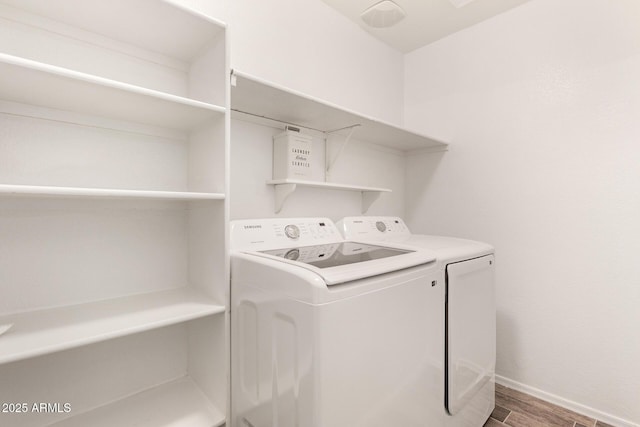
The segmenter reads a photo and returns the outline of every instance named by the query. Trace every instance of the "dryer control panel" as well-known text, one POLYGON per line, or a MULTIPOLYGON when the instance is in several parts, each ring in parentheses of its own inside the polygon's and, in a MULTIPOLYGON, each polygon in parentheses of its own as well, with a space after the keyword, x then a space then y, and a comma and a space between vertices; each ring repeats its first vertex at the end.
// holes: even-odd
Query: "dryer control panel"
POLYGON ((342 237, 334 223, 329 218, 269 218, 271 219, 239 220, 231 221, 231 250, 247 250, 258 251, 268 249, 274 249, 316 245, 329 244, 343 241, 342 237))
POLYGON ((408 228, 402 219, 398 217, 359 216, 357 217, 345 217, 337 224, 345 239, 352 240, 368 240, 383 241, 392 238, 396 241, 403 236, 409 237, 411 234, 408 228))

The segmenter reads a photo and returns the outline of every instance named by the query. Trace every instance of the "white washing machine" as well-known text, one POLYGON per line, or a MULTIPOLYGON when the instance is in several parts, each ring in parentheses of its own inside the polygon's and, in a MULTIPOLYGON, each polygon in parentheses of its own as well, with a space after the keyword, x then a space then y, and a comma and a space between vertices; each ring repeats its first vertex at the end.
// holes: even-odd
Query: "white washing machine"
POLYGON ((345 238, 378 244, 399 243, 430 250, 436 253, 438 268, 438 280, 444 282, 446 287, 442 304, 444 308, 441 323, 444 333, 444 350, 440 357, 444 366, 442 379, 440 383, 440 400, 443 413, 443 425, 450 427, 482 427, 495 407, 495 373, 496 343, 494 265, 494 248, 488 244, 469 240, 455 238, 412 234, 402 219, 395 217, 365 217, 346 217, 337 224, 345 238))
POLYGON ((410 427, 435 426, 442 422, 441 401, 438 395, 442 373, 443 330, 440 325, 444 312, 443 304, 444 286, 432 251, 394 243, 366 244, 344 240, 331 220, 325 218, 234 220, 231 225, 231 275, 232 407, 231 426, 236 427, 410 427), (427 337, 440 337, 428 346, 427 337))

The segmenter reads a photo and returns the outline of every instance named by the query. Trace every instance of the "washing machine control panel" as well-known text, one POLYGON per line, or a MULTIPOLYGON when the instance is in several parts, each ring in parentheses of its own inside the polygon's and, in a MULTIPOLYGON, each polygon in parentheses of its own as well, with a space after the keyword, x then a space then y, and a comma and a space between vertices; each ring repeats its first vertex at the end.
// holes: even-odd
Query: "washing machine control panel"
POLYGON ((342 237, 334 223, 329 218, 291 218, 286 219, 272 218, 268 219, 231 221, 231 250, 258 250, 284 248, 325 244, 329 244, 342 241, 342 237))
POLYGON ((300 237, 300 229, 297 225, 290 224, 286 226, 285 227, 284 231, 286 236, 291 239, 296 240, 300 237))
POLYGON ((409 237, 411 234, 408 228, 402 219, 398 217, 383 217, 362 216, 358 217, 345 217, 337 224, 345 239, 350 240, 356 240, 360 239, 367 240, 385 240, 391 238, 396 238, 405 236, 409 237))

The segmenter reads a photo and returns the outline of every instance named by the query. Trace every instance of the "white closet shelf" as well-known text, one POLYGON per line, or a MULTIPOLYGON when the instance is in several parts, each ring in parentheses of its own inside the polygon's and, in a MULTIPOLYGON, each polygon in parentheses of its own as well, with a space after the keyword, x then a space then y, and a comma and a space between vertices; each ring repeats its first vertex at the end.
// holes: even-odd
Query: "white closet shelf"
POLYGON ((221 193, 158 191, 114 189, 91 188, 69 187, 43 186, 17 185, 12 185, 0 184, 0 196, 21 196, 44 197, 77 198, 90 198, 95 199, 104 198, 127 199, 147 199, 170 200, 223 200, 226 196, 221 193))
POLYGON ((227 27, 224 23, 180 4, 174 0, 57 0, 53 2, 49 0, 3 0, 1 2, 37 15, 44 16, 62 23, 89 31, 145 49, 185 61, 189 62, 201 52, 202 47, 218 36, 227 27))
POLYGON ((362 212, 365 213, 374 201, 378 199, 381 193, 386 192, 391 192, 392 190, 385 188, 381 188, 361 186, 313 181, 298 180, 288 179, 281 179, 277 180, 267 180, 267 185, 275 185, 275 212, 278 213, 282 208, 286 199, 296 190, 298 186, 312 187, 328 189, 352 191, 358 191, 362 193, 362 212))
POLYGON ((343 108, 320 99, 315 98, 241 72, 234 70, 232 76, 232 83, 235 79, 235 85, 232 85, 231 108, 235 117, 263 124, 267 119, 324 132, 332 132, 357 126, 352 138, 405 151, 427 148, 446 150, 447 143, 432 137, 408 130, 392 124, 343 108))
POLYGON ((102 427, 125 426, 148 427, 218 427, 224 424, 226 418, 221 411, 213 406, 191 379, 187 377, 164 384, 82 414, 54 423, 50 427, 102 427))
POLYGON ((391 192, 391 189, 362 186, 315 181, 298 180, 290 179, 281 179, 277 180, 268 180, 266 184, 271 185, 294 184, 302 186, 314 187, 339 190, 354 191, 381 192, 391 192))
POLYGON ((225 113, 224 107, 112 80, 6 54, 0 53, 0 98, 10 101, 128 121, 183 130, 189 130, 209 119, 225 113))
POLYGON ((29 311, 0 317, 0 326, 11 326, 4 334, 0 335, 0 364, 11 362, 64 350, 158 328, 224 312, 226 308, 201 293, 189 288, 181 288, 175 290, 163 291, 57 308, 29 311))

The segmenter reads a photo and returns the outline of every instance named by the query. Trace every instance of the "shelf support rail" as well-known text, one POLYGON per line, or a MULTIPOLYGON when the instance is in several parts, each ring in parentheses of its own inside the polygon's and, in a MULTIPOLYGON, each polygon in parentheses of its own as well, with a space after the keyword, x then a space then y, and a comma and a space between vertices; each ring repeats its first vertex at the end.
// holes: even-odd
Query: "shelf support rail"
POLYGON ((284 184, 279 184, 275 185, 275 213, 279 213, 281 211, 285 201, 292 193, 296 190, 297 186, 295 183, 286 183, 284 184))
POLYGON ((336 162, 342 153, 345 147, 351 138, 356 128, 361 126, 361 124, 357 124, 343 128, 325 132, 325 164, 326 162, 325 181, 330 182, 331 171, 333 168, 336 162), (345 129, 349 129, 348 135, 346 136, 337 153, 332 159, 330 156, 330 150, 329 137, 331 134, 345 129))
POLYGON ((381 192, 377 191, 363 191, 361 192, 362 198, 362 214, 366 214, 368 210, 375 201, 381 196, 381 192))

